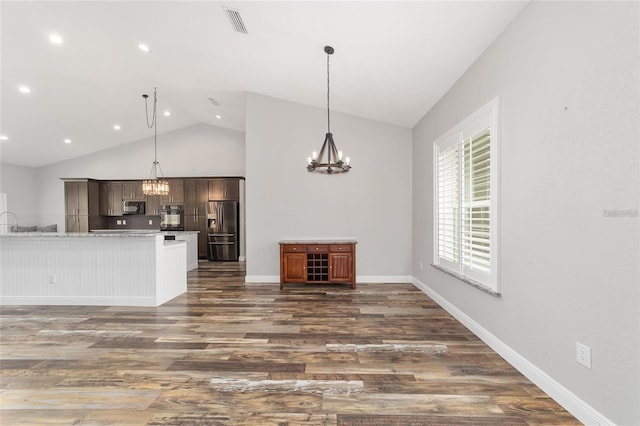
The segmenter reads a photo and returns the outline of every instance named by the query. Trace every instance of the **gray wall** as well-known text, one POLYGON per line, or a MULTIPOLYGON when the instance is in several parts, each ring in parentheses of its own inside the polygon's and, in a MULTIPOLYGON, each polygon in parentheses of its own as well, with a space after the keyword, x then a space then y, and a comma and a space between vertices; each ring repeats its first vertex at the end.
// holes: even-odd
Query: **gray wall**
MULTIPOLYGON (((37 211, 38 207, 38 184, 36 176, 36 169, 27 167, 22 167, 13 165, 3 164, 0 167, 0 193, 7 193, 7 209, 13 212, 17 215, 20 226, 46 225, 44 223, 40 223, 37 211)), ((14 220, 11 216, 8 220, 2 219, 2 222, 13 226, 14 220)))
POLYGON ((604 209, 630 210, 631 216, 639 209, 639 37, 639 2, 532 2, 413 130, 413 275, 528 360, 617 424, 640 424, 640 373, 639 252, 640 222, 638 217, 606 217, 604 209), (502 297, 489 296, 432 268, 432 142, 495 95, 501 96, 501 206, 500 215, 501 267, 499 271, 502 297), (576 340, 592 347, 593 366, 590 370, 576 363, 576 340))
POLYGON ((344 175, 329 176, 306 172, 306 161, 311 152, 320 150, 326 131, 326 110, 293 103, 255 94, 247 94, 246 123, 247 211, 247 280, 279 279, 279 239, 350 237, 357 238, 357 274, 361 281, 368 280, 380 281, 407 280, 411 271, 411 160, 411 130, 331 111, 331 127, 337 147, 352 159, 353 171, 344 175))

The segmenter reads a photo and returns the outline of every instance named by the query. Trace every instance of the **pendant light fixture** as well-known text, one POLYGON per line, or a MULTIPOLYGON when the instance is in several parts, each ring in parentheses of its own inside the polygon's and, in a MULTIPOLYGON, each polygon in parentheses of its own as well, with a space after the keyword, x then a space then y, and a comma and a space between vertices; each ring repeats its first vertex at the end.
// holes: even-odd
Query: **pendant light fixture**
POLYGON ((325 46, 324 51, 327 55, 327 119, 328 127, 324 142, 322 146, 319 154, 314 151, 312 156, 307 159, 307 171, 325 174, 338 174, 347 173, 351 169, 349 156, 343 160, 343 153, 336 148, 330 128, 330 96, 329 65, 329 58, 334 52, 334 48, 330 46, 325 46))
POLYGON ((157 160, 157 91, 154 86, 153 110, 151 123, 149 122, 149 118, 147 101, 149 96, 146 94, 141 95, 145 101, 145 108, 147 128, 154 128, 154 159, 151 170, 149 179, 143 181, 143 195, 168 195, 169 191, 169 185, 167 181, 163 179, 163 174, 160 164, 157 160))

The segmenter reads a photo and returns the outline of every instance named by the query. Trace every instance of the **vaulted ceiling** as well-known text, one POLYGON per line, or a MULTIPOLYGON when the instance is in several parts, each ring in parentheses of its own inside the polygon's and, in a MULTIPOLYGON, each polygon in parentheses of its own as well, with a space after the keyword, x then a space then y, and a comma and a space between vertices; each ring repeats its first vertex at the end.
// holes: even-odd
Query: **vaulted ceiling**
POLYGON ((358 1, 257 1, 253 2, 183 1, 80 1, 44 2, 4 1, 0 2, 1 58, 0 134, 7 138, 0 142, 0 162, 37 167, 121 145, 153 135, 146 126, 143 93, 152 94, 154 86, 158 88, 158 130, 159 134, 201 122, 244 132, 244 93, 254 92, 312 106, 326 107, 326 56, 322 49, 326 44, 336 48, 331 60, 331 109, 411 129, 522 10, 528 1, 420 1, 396 2, 358 1), (248 33, 236 32, 223 7, 238 10, 248 33), (61 37, 63 43, 55 44, 48 39, 53 33, 61 37), (142 42, 151 50, 146 53, 138 48, 142 42), (31 93, 21 93, 20 86, 28 86, 31 93))

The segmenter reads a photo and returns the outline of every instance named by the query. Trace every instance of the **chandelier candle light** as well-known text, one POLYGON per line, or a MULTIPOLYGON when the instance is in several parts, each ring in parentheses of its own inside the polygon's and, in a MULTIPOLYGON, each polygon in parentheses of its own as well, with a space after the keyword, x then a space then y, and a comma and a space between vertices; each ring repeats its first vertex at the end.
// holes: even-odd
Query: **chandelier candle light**
POLYGON ((149 179, 143 181, 143 195, 168 195, 169 191, 169 185, 167 181, 158 177, 162 178, 163 176, 162 170, 160 164, 157 160, 157 113, 156 115, 157 107, 157 92, 155 86, 154 88, 153 113, 151 123, 149 121, 147 102, 149 96, 146 94, 141 95, 145 101, 145 108, 147 128, 154 128, 154 158, 149 179), (161 174, 158 175, 158 169, 161 174))
POLYGON ((338 174, 347 173, 351 169, 349 156, 343 162, 343 153, 336 148, 330 128, 330 111, 329 104, 330 100, 329 91, 329 57, 334 53, 334 49, 330 46, 325 46, 324 51, 327 55, 327 115, 328 129, 322 146, 319 154, 314 151, 307 161, 307 171, 325 174, 338 174))

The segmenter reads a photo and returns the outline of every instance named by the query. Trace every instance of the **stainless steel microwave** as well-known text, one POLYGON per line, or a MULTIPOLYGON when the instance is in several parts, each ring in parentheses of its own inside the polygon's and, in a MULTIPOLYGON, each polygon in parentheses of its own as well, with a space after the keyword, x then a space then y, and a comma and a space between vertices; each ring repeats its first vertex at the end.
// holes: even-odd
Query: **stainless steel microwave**
POLYGON ((144 215, 146 211, 146 205, 145 201, 123 201, 123 208, 122 210, 124 215, 134 215, 138 214, 140 215, 144 215))

